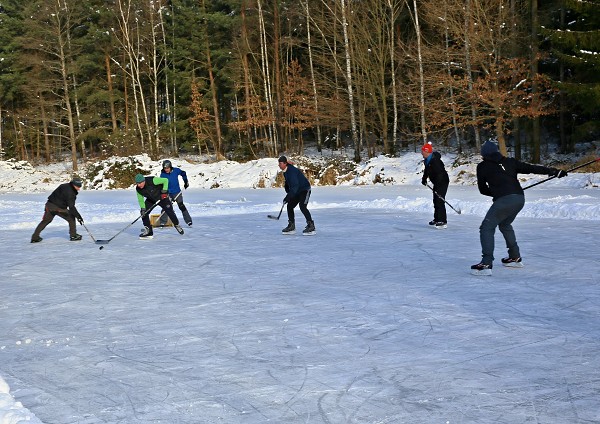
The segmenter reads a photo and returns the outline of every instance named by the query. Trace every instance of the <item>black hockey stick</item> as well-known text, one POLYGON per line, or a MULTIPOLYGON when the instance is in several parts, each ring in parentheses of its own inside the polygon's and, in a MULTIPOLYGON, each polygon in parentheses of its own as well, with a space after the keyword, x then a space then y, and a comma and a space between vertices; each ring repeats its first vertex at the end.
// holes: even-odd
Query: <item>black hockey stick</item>
POLYGON ((267 217, 270 219, 279 220, 282 213, 284 207, 287 202, 284 201, 278 215, 277 216, 273 215, 268 215, 267 217))
POLYGON ((109 243, 120 234, 126 230, 130 227, 141 218, 142 218, 148 214, 160 203, 161 199, 160 199, 156 202, 148 209, 144 213, 139 216, 133 221, 109 239, 103 240, 95 240, 95 243, 104 245, 109 243))
POLYGON ((95 243, 97 243, 97 241, 92 234, 86 225, 82 222, 81 223, 81 224, 85 229, 91 238, 94 242, 95 243))
POLYGON ((427 187, 430 188, 433 193, 440 199, 445 203, 453 210, 458 214, 461 214, 461 210, 459 206, 458 210, 453 207, 449 202, 444 199, 445 198, 441 196, 428 184, 427 183, 427 187))
MULTIPOLYGON (((524 190, 528 189, 556 178, 558 177, 555 175, 525 187, 522 189, 524 190)), ((598 161, 600 161, 600 158, 598 158, 578 166, 572 168, 567 170, 567 173, 584 167, 594 163, 598 161)))
MULTIPOLYGON (((162 218, 165 213, 165 212, 164 208, 156 221, 160 223, 160 219, 162 218)), ((176 202, 177 199, 177 197, 178 199, 182 192, 181 191, 174 197, 176 198, 172 199, 172 202, 176 202)))

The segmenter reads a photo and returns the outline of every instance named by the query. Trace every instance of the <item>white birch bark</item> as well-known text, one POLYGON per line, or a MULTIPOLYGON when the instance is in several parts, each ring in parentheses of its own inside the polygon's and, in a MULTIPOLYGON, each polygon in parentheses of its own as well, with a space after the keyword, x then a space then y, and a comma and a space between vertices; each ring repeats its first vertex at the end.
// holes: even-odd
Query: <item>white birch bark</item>
POLYGON ((420 88, 420 109, 421 131, 421 135, 423 139, 423 143, 427 142, 426 122, 425 115, 425 93, 424 80, 423 65, 421 45, 421 34, 419 21, 418 14, 417 4, 417 0, 413 0, 414 14, 414 22, 417 39, 417 54, 419 74, 420 88))
POLYGON ((346 66, 345 73, 348 95, 351 125, 352 138, 354 149, 354 159, 357 163, 361 161, 360 147, 354 102, 352 74, 352 67, 350 47, 348 31, 348 24, 346 12, 346 0, 340 0, 342 12, 342 21, 344 42, 345 58, 346 66))

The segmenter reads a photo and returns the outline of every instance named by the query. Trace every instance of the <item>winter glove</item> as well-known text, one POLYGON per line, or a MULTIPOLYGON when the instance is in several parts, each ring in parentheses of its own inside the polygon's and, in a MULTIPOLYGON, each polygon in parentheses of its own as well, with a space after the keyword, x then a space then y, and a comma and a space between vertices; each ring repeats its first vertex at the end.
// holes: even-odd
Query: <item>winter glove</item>
POLYGON ((146 208, 141 208, 140 211, 140 215, 142 216, 146 214, 146 208))
POLYGON ((161 190, 161 200, 167 199, 168 198, 168 194, 167 192, 163 190, 162 192, 161 190))
POLYGON ((185 181, 184 184, 184 189, 186 189, 190 186, 189 185, 188 181, 185 181))
POLYGON ((554 169, 553 176, 554 176, 558 178, 562 178, 568 175, 567 171, 562 170, 558 169, 554 169))
POLYGON ((422 185, 426 186, 427 184, 427 180, 426 178, 422 178, 421 183, 422 185))
POLYGON ((82 217, 80 215, 77 219, 78 223, 81 225, 85 224, 84 223, 84 221, 82 217))

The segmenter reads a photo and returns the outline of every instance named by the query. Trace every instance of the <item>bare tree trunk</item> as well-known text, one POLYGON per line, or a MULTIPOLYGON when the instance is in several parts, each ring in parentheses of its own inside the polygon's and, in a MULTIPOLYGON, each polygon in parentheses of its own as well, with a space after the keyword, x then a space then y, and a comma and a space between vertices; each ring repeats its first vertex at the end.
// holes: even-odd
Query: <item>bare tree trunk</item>
POLYGON ((398 96, 396 82, 395 48, 395 25, 398 15, 398 11, 392 0, 387 0, 387 3, 390 10, 389 31, 389 45, 390 59, 390 70, 392 89, 393 118, 392 141, 392 145, 395 151, 397 148, 398 124, 398 96))
MULTIPOLYGON (((62 32, 62 26, 60 20, 60 15, 57 13, 55 17, 57 21, 56 25, 57 31, 58 56, 63 88, 63 99, 66 110, 69 133, 69 138, 71 149, 71 155, 73 172, 78 170, 77 159, 77 151, 74 124, 69 86, 69 75, 67 70, 65 46, 66 46, 66 41, 62 32)), ((59 0, 58 5, 59 11, 61 7, 59 0)))
POLYGON ((452 120, 454 133, 458 148, 459 153, 463 152, 462 151, 462 145, 459 131, 457 121, 457 112, 456 103, 454 95, 454 88, 452 84, 452 75, 450 51, 450 39, 449 34, 448 27, 445 23, 445 44, 446 62, 446 66, 448 77, 449 85, 449 101, 451 105, 452 116, 452 120))
POLYGON ((114 92, 112 80, 112 76, 110 62, 110 58, 107 52, 105 55, 105 65, 107 76, 107 83, 109 98, 109 104, 111 117, 112 127, 114 133, 117 129, 117 122, 114 101, 114 92))
POLYGON ((217 90, 214 76, 213 72, 210 48, 209 44, 208 37, 206 37, 206 50, 207 66, 208 70, 212 101, 216 135, 215 146, 215 153, 217 160, 221 159, 223 157, 222 138, 221 127, 220 123, 218 101, 217 90))
MULTIPOLYGON (((72 72, 70 75, 72 79, 73 89, 72 97, 75 108, 75 112, 77 119, 78 134, 82 134, 82 129, 81 125, 82 121, 77 92, 77 76, 72 72)), ((68 52, 72 52, 70 28, 71 27, 69 6, 67 1, 63 0, 62 7, 59 2, 59 10, 64 10, 65 12, 66 21, 65 28, 66 48, 68 52)), ((86 160, 85 145, 82 138, 80 142, 81 156, 84 162, 86 160)), ((73 62, 71 53, 68 56, 68 61, 72 66, 73 62)))
POLYGON ((141 143, 142 149, 145 149, 145 136, 150 144, 151 155, 153 155, 152 131, 148 116, 145 95, 143 88, 140 64, 143 59, 143 55, 140 51, 141 44, 139 23, 137 19, 132 19, 136 27, 136 31, 133 35, 130 26, 131 3, 128 3, 127 8, 123 8, 123 0, 118 0, 120 29, 123 37, 119 39, 127 56, 127 63, 121 65, 122 70, 130 75, 134 99, 134 113, 141 143))
MULTIPOLYGON (((473 93, 473 77, 471 59, 470 32, 472 25, 472 20, 471 15, 472 11, 471 6, 471 0, 466 0, 465 23, 465 58, 466 72, 468 84, 468 90, 473 93)), ((471 102, 471 115, 473 122, 473 128, 477 149, 478 151, 481 145, 481 140, 477 120, 477 112, 475 104, 471 102)))
MULTIPOLYGON (((177 153, 177 144, 174 131, 174 125, 171 112, 170 89, 168 72, 164 72, 164 89, 166 112, 168 123, 170 143, 171 149, 173 153, 177 153)), ((159 4, 158 12, 159 22, 165 55, 169 54, 169 50, 167 46, 167 39, 162 9, 159 4)), ((168 57, 165 57, 165 63, 164 68, 167 69, 169 64, 168 57)), ((174 9, 172 6, 170 10, 173 19, 174 21, 174 9)))
POLYGON ((426 122, 425 115, 425 92, 424 79, 423 64, 421 46, 421 33, 418 15, 417 0, 413 0, 414 16, 414 23, 416 32, 417 40, 417 55, 419 72, 420 90, 420 106, 421 128, 421 134, 423 139, 423 143, 427 142, 426 122))
MULTIPOLYGON (((538 33, 539 29, 538 8, 538 0, 531 0, 531 61, 531 77, 534 82, 532 88, 533 92, 536 93, 540 90, 536 82, 535 78, 538 73, 538 56, 539 48, 538 33)), ((532 162, 539 163, 541 158, 541 151, 540 147, 541 137, 540 118, 535 116, 532 120, 532 142, 533 146, 532 158, 532 162)))
POLYGON ((309 9, 308 2, 305 3, 306 20, 307 42, 310 69, 314 108, 316 119, 317 143, 317 148, 318 152, 322 152, 322 146, 321 127, 319 121, 319 108, 317 88, 313 62, 312 43, 311 39, 310 22, 310 13, 309 9))
POLYGON ((348 98, 351 124, 352 138, 354 149, 354 161, 358 163, 361 159, 359 138, 355 112, 353 88, 352 73, 351 57, 348 30, 348 24, 346 12, 346 0, 340 0, 342 16, 342 25, 343 29, 344 45, 346 68, 346 75, 345 75, 348 93, 348 98))
POLYGON ((41 93, 38 90, 38 97, 40 100, 40 104, 42 124, 44 140, 45 155, 45 159, 46 163, 50 162, 51 157, 50 153, 51 149, 49 136, 48 121, 46 114, 44 103, 44 99, 41 93))
MULTIPOLYGON (((251 82, 249 73, 250 67, 248 59, 249 52, 248 41, 248 31, 246 17, 246 0, 242 0, 241 11, 241 41, 242 45, 240 46, 242 59, 244 96, 246 119, 250 121, 252 117, 251 104, 251 93, 250 86, 251 82)), ((246 136, 246 140, 249 146, 251 146, 251 132, 247 130, 246 136)))
MULTIPOLYGON (((152 150, 156 156, 160 151, 160 138, 159 127, 160 129, 159 114, 160 107, 159 98, 159 80, 160 62, 158 48, 158 42, 156 30, 157 23, 155 21, 155 1, 149 1, 150 7, 149 13, 150 17, 151 38, 152 60, 152 65, 149 71, 149 76, 151 74, 153 99, 152 98, 153 110, 153 116, 154 118, 152 128, 149 128, 153 137, 149 139, 154 141, 154 147, 152 150)), ((160 5, 158 5, 158 10, 160 10, 160 5)))
POLYGON ((274 129, 276 133, 276 139, 279 140, 281 145, 282 112, 282 99, 281 93, 282 89, 281 78, 280 40, 281 35, 279 11, 279 0, 273 0, 273 20, 274 24, 273 33, 273 60, 275 69, 274 74, 275 106, 274 104, 275 120, 275 124, 274 129))
POLYGON ((259 13, 259 19, 261 46, 261 66, 263 77, 263 84, 266 103, 267 113, 271 123, 268 127, 270 141, 267 145, 268 150, 270 155, 275 155, 276 153, 278 143, 274 115, 271 78, 270 77, 268 50, 268 43, 261 0, 257 1, 259 13))

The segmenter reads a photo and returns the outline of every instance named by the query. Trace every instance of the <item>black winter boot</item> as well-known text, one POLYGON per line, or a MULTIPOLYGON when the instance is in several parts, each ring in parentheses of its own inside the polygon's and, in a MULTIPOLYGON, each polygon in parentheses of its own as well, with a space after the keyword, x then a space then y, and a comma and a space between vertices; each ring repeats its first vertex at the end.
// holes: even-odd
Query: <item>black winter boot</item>
POLYGON ((293 221, 289 221, 288 224, 288 226, 283 229, 282 232, 283 234, 290 235, 295 234, 295 222, 293 221))
POLYGON ((312 221, 308 221, 306 226, 302 233, 305 235, 310 235, 314 234, 316 230, 315 228, 314 221, 310 220, 312 221))

